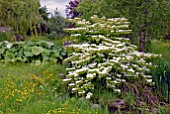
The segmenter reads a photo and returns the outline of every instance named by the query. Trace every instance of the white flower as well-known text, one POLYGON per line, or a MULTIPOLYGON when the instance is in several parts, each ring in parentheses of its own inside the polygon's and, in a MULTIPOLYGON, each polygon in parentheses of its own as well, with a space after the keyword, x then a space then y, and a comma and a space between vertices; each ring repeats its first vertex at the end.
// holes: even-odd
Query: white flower
POLYGON ((131 32, 133 30, 118 30, 115 32, 131 32))
POLYGON ((88 95, 87 94, 86 99, 90 99, 91 97, 92 96, 88 95))
POLYGON ((67 79, 63 79, 64 82, 68 82, 72 80, 71 78, 67 79))
POLYGON ((83 81, 78 80, 80 81, 76 81, 76 84, 78 84, 82 82, 83 81))
POLYGON ((115 85, 114 85, 107 83, 107 87, 110 88, 115 88, 115 85))
POLYGON ((150 83, 152 82, 152 79, 147 79, 146 81, 150 83))
POLYGON ((113 78, 109 77, 106 77, 106 80, 111 80, 113 78))
POLYGON ((92 73, 94 74, 88 74, 86 75, 87 79, 91 79, 95 78, 96 74, 97 73, 92 73))
POLYGON ((67 84, 71 87, 75 86, 75 83, 74 83, 67 84))
POLYGON ((121 64, 121 66, 123 69, 127 69, 129 67, 123 64, 121 64))
POLYGON ((138 60, 139 63, 145 63, 145 60, 143 59, 138 60))
POLYGON ((123 82, 126 82, 126 80, 124 79, 120 80, 123 82))
POLYGON ((120 89, 116 89, 113 91, 117 92, 121 92, 121 90, 120 89))
POLYGON ((7 46, 8 50, 9 49, 12 47, 12 43, 8 43, 7 46))
POLYGON ((131 68, 127 70, 129 71, 128 72, 134 73, 135 71, 131 68))
POLYGON ((74 34, 70 35, 76 37, 77 36, 81 36, 81 34, 74 34))
POLYGON ((118 77, 122 77, 123 76, 119 74, 115 75, 118 77))
POLYGON ((92 63, 88 65, 90 68, 94 68, 97 64, 96 62, 94 63, 92 63))
POLYGON ((116 83, 114 84, 121 83, 115 80, 112 82, 116 83))
POLYGON ((143 75, 143 77, 148 78, 152 78, 152 76, 150 75, 143 75))
POLYGON ((90 92, 89 92, 86 94, 92 96, 94 94, 90 92))
POLYGON ((88 92, 86 96, 86 99, 90 99, 93 95, 93 93, 89 92, 88 92))
POLYGON ((72 91, 77 91, 79 89, 75 88, 72 88, 72 91))
POLYGON ((85 94, 85 91, 80 91, 82 92, 78 92, 78 94, 85 94))

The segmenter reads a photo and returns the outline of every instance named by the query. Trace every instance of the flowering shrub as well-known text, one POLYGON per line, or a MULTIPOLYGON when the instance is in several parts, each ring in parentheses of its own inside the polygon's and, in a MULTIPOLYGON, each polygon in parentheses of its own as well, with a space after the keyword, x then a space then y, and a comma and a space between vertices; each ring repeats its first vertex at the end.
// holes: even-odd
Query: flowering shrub
POLYGON ((65 29, 66 32, 68 32, 72 34, 71 36, 74 37, 83 38, 89 41, 92 39, 87 39, 90 37, 88 36, 97 35, 102 35, 109 38, 114 39, 114 37, 118 37, 130 34, 131 32, 131 30, 129 30, 129 22, 124 18, 107 19, 105 17, 99 18, 96 16, 92 16, 90 19, 90 21, 82 20, 79 18, 72 19, 68 19, 68 22, 73 23, 75 23, 77 27, 75 28, 65 29))
POLYGON ((64 61, 72 63, 72 67, 66 69, 67 71, 66 79, 62 79, 68 86, 72 93, 78 94, 76 95, 81 96, 86 95, 86 99, 90 99, 93 95, 94 90, 96 81, 103 81, 106 83, 106 87, 111 89, 116 92, 122 92, 119 88, 120 84, 127 81, 142 78, 147 82, 150 83, 152 82, 152 77, 150 74, 150 67, 153 65, 145 60, 159 56, 154 54, 146 53, 141 53, 137 51, 137 46, 130 44, 130 40, 126 38, 122 38, 117 36, 129 34, 131 32, 128 28, 128 23, 127 19, 123 18, 108 19, 104 18, 98 18, 96 15, 90 18, 93 20, 93 24, 84 20, 77 18, 68 20, 77 24, 77 28, 66 29, 66 31, 72 33, 71 37, 72 36, 77 37, 82 37, 86 38, 87 42, 80 44, 73 44, 66 47, 66 49, 72 49, 73 53, 64 61))

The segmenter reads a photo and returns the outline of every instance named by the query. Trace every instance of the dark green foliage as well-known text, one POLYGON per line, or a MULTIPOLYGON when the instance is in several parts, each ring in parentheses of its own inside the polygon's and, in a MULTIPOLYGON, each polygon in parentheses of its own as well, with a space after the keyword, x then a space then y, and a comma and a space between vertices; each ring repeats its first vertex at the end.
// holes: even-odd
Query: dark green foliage
POLYGON ((152 74, 155 84, 157 90, 161 93, 162 93, 162 94, 166 100, 167 101, 170 103, 170 63, 164 59, 157 59, 156 61, 155 59, 156 68, 155 68, 151 70, 152 74))
POLYGON ((57 8, 56 9, 54 12, 54 16, 53 14, 52 16, 49 20, 47 24, 48 27, 50 31, 50 33, 45 35, 48 36, 46 37, 53 39, 60 37, 62 37, 67 34, 62 30, 68 26, 68 24, 65 19, 66 18, 62 17, 57 8))
POLYGON ((44 6, 40 8, 39 11, 40 14, 45 21, 48 21, 50 19, 48 17, 50 13, 49 14, 48 10, 46 6, 44 6))

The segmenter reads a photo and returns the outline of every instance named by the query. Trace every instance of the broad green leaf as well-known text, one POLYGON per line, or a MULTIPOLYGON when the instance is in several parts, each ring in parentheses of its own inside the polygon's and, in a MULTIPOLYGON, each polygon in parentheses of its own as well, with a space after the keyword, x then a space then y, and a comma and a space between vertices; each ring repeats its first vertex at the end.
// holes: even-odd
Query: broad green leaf
POLYGON ((15 57, 13 53, 9 52, 7 52, 5 58, 11 60, 9 59, 14 59, 15 57))
POLYGON ((33 48, 32 46, 32 51, 33 55, 38 55, 43 52, 44 52, 44 48, 35 46, 33 48))

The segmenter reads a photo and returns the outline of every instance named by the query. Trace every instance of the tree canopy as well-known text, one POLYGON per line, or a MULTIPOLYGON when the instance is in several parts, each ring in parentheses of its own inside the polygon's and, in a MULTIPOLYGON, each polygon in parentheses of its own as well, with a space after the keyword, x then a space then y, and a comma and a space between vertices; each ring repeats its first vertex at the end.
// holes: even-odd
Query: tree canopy
POLYGON ((131 29, 133 30, 133 34, 131 35, 136 36, 133 38, 137 38, 135 37, 138 36, 140 40, 140 43, 141 51, 145 51, 145 41, 150 38, 158 38, 162 37, 166 34, 167 30, 168 25, 169 27, 170 11, 170 4, 169 0, 121 0, 97 0, 93 1, 89 0, 83 0, 79 5, 77 9, 80 13, 82 18, 89 19, 92 15, 105 16, 108 18, 123 17, 128 18, 131 24, 131 29))
POLYGON ((33 31, 32 27, 37 21, 39 17, 39 13, 40 1, 38 0, 4 0, 0 0, 0 26, 4 26, 8 28, 11 28, 11 31, 9 32, 20 34, 26 34, 26 32, 30 27, 33 31))

